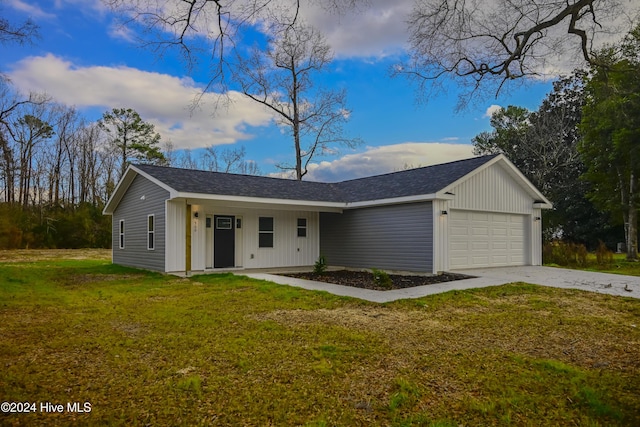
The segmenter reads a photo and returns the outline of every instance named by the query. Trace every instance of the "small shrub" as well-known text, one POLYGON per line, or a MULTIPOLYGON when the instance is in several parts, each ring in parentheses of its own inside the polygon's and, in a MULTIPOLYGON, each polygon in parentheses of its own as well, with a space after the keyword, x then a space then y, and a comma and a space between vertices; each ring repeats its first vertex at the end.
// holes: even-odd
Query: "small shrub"
POLYGON ((588 253, 586 247, 582 244, 578 244, 567 242, 557 241, 545 244, 543 248, 543 254, 544 262, 548 264, 556 264, 562 266, 575 266, 586 267, 588 263, 588 253))
POLYGON ((392 280, 386 272, 376 269, 372 269, 372 273, 374 281, 377 285, 383 288, 387 289, 391 289, 393 284, 392 280))
POLYGON ((576 245, 578 244, 572 244, 575 255, 576 264, 581 267, 586 267, 588 263, 588 252, 584 244, 576 245))
POLYGON ((598 248, 597 246, 596 251, 596 257, 598 265, 607 266, 613 264, 613 252, 609 250, 603 241, 599 240, 598 248))
POLYGON ((327 268, 327 264, 326 259, 323 255, 320 255, 317 261, 315 262, 313 272, 314 274, 321 275, 325 272, 327 268))

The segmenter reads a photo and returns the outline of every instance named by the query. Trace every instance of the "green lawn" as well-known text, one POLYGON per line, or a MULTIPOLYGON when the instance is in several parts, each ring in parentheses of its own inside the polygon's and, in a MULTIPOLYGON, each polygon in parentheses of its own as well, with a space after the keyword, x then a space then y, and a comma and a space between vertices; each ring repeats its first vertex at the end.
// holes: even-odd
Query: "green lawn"
POLYGON ((0 253, 0 401, 37 402, 38 414, 0 414, 0 425, 249 425, 366 426, 370 425, 483 426, 498 425, 547 426, 591 426, 640 425, 640 300, 521 284, 450 293, 382 305, 227 275, 211 275, 183 279, 114 266, 98 254, 55 256, 0 253), (90 402, 91 413, 39 413, 42 401, 66 406, 67 402, 90 402))
POLYGON ((587 258, 587 266, 583 267, 574 265, 570 266, 560 266, 553 264, 545 264, 545 265, 558 267, 600 272, 636 276, 640 276, 640 262, 634 261, 628 261, 626 258, 626 254, 613 254, 613 260, 611 263, 597 264, 596 257, 593 253, 590 253, 587 258))

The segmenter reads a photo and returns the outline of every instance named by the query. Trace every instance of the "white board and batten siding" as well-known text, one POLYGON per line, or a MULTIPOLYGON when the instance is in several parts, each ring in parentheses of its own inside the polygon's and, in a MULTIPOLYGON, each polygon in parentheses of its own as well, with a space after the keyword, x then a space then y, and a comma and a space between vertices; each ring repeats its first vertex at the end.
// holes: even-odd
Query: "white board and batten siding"
POLYGON ((499 164, 494 164, 476 173, 448 190, 454 197, 444 204, 448 213, 443 220, 434 224, 439 230, 439 239, 435 243, 440 245, 441 253, 448 255, 436 261, 437 269, 448 270, 481 267, 532 265, 540 265, 541 232, 540 210, 533 207, 535 199, 499 164))
POLYGON ((459 209, 479 211, 527 214, 532 214, 533 199, 509 174, 500 164, 494 164, 489 167, 481 170, 452 188, 447 190, 455 195, 449 203, 449 209, 459 209))
MULTIPOLYGON (((242 232, 236 234, 236 246, 235 263, 237 268, 261 268, 312 266, 319 257, 319 221, 317 212, 289 210, 232 208, 192 204, 191 208, 192 214, 190 221, 192 246, 191 255, 191 270, 202 271, 212 264, 205 258, 213 251, 207 251, 207 245, 214 243, 207 241, 206 216, 229 215, 241 219, 242 232), (274 221, 274 243, 272 248, 260 248, 258 243, 259 235, 259 217, 272 217, 274 221), (297 222, 298 218, 305 218, 307 222, 307 237, 297 237, 297 222), (198 211, 198 217, 193 216, 198 211)), ((185 254, 186 226, 185 219, 186 205, 184 200, 180 201, 167 201, 168 216, 172 218, 172 225, 167 227, 167 234, 181 244, 171 246, 167 253, 167 271, 185 271, 185 254)))
POLYGON ((166 200, 166 207, 167 216, 166 227, 166 234, 167 242, 171 242, 166 249, 166 259, 165 263, 167 272, 185 271, 186 241, 186 202, 183 200, 166 200))

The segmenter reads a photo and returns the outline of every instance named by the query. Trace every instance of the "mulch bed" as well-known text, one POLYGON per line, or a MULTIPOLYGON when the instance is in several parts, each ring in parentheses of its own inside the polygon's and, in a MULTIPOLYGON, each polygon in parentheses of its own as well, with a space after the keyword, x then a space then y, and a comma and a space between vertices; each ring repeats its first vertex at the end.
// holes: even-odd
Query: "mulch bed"
POLYGON ((364 271, 340 270, 335 271, 327 271, 322 274, 316 274, 312 272, 283 274, 285 276, 317 281, 372 290, 388 290, 401 289, 465 279, 474 278, 470 276, 459 274, 445 273, 438 275, 429 276, 403 275, 389 274, 392 283, 390 287, 382 287, 375 281, 372 273, 364 271))

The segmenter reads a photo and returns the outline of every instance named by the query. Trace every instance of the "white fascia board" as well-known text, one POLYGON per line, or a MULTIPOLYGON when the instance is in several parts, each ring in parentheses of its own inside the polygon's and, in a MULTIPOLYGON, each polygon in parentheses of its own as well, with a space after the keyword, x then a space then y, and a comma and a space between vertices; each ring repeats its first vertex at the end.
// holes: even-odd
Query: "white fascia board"
POLYGON ((180 198, 202 201, 219 201, 267 205, 280 206, 295 206, 319 209, 325 208, 332 209, 343 209, 346 203, 340 202, 329 202, 285 199, 265 198, 241 196, 209 194, 181 192, 177 192, 171 195, 171 199, 180 198))
POLYGON ((550 203, 538 202, 534 203, 533 204, 533 208, 540 209, 550 209, 554 206, 550 203))
POLYGON ((347 203, 345 205, 345 209, 350 209, 397 204, 412 203, 427 201, 432 201, 438 199, 448 199, 453 197, 448 195, 444 196, 436 193, 434 194, 427 194, 383 199, 362 201, 347 203))
POLYGON ((176 192, 173 188, 155 178, 132 165, 129 165, 123 176, 120 180, 110 198, 103 209, 103 214, 108 215, 112 215, 120 201, 135 178, 136 175, 140 175, 162 188, 166 190, 170 193, 170 198, 176 192))
POLYGON ((452 200, 454 195, 439 193, 410 196, 354 202, 330 202, 299 200, 266 198, 195 193, 176 192, 171 198, 189 199, 195 204, 205 201, 217 201, 244 204, 250 204, 269 205, 275 207, 290 207, 307 208, 311 210, 338 212, 347 209, 353 209, 387 205, 410 203, 438 200, 452 200))
POLYGON ((129 166, 120 180, 117 185, 102 211, 103 215, 112 215, 123 196, 135 177, 135 172, 132 172, 132 166, 129 166))

